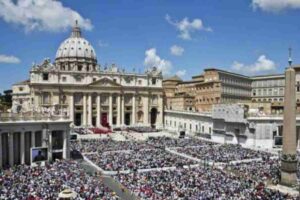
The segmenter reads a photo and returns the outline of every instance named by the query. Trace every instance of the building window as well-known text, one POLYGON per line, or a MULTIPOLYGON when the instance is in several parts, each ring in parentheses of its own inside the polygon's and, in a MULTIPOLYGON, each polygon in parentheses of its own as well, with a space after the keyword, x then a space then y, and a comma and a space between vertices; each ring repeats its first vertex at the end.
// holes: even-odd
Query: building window
POLYGON ((23 87, 19 87, 19 91, 23 91, 23 87))
POLYGON ((117 81, 118 80, 114 78, 113 80, 116 84, 117 81))
POLYGON ((142 85, 142 80, 138 80, 138 85, 142 85))
POLYGON ((48 81, 49 79, 49 74, 47 73, 43 73, 43 79, 44 81, 48 81))
POLYGON ((66 82, 66 78, 67 79, 64 75, 62 78, 63 83, 64 82, 66 82))
POLYGON ((156 80, 157 82, 156 78, 152 78, 152 85, 156 85, 156 80))
POLYGON ((82 71, 82 65, 78 65, 78 71, 82 71))

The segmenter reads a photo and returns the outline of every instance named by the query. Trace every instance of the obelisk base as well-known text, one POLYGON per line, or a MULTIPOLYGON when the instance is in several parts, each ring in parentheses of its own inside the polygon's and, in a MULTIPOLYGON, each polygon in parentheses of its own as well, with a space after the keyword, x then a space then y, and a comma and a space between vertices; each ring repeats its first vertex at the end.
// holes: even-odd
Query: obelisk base
POLYGON ((281 184, 284 185, 288 186, 292 186, 297 184, 297 155, 296 155, 284 154, 286 155, 282 155, 281 164, 281 184))

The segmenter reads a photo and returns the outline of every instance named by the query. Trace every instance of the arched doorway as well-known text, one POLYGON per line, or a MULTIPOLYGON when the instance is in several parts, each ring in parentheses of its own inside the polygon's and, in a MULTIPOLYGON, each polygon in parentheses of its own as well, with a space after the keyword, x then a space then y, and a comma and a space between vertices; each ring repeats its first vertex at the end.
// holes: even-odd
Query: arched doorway
POLYGON ((150 112, 150 122, 152 127, 155 127, 157 116, 157 109, 156 108, 152 108, 150 112))

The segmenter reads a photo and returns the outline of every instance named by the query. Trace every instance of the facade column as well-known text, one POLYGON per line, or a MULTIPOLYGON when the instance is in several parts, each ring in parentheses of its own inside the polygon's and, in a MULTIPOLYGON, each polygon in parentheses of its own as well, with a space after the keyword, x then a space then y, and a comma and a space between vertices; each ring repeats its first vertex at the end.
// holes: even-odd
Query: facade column
POLYGON ((121 95, 120 93, 117 97, 117 126, 120 126, 122 124, 121 119, 121 95))
POLYGON ((87 103, 86 94, 83 94, 83 118, 82 125, 86 126, 87 124, 87 120, 86 122, 87 119, 87 115, 86 117, 87 111, 87 103))
POLYGON ((162 95, 158 95, 158 109, 159 115, 156 117, 158 117, 157 120, 157 125, 161 127, 163 127, 163 113, 164 115, 163 110, 163 97, 162 95))
POLYGON ((101 120, 100 122, 101 118, 101 98, 99 93, 97 96, 96 102, 97 100, 96 104, 97 104, 96 108, 97 110, 96 125, 98 127, 102 126, 101 125, 101 120))
POLYGON ((92 125, 92 95, 90 94, 88 94, 88 120, 87 121, 88 125, 92 125))
POLYGON ((109 124, 112 128, 113 123, 112 125, 113 119, 113 110, 112 99, 112 95, 110 92, 109 97, 109 124))
POLYGON ((132 125, 135 125, 136 123, 136 94, 133 94, 132 101, 132 125))
POLYGON ((3 159, 2 152, 3 145, 2 144, 2 135, 0 132, 0 167, 1 169, 3 165, 2 160, 3 159))
POLYGON ((14 154, 13 141, 14 143, 13 139, 14 141, 13 133, 8 133, 8 141, 9 149, 8 147, 9 151, 9 165, 12 167, 14 164, 14 154))
POLYGON ((20 135, 21 133, 20 138, 20 156, 21 164, 24 164, 25 162, 25 132, 21 132, 20 135))
POLYGON ((124 125, 125 123, 124 119, 125 111, 125 101, 124 103, 125 99, 125 96, 124 93, 121 97, 121 125, 124 125))
POLYGON ((145 125, 149 125, 149 96, 145 96, 144 98, 143 96, 143 109, 144 119, 144 123, 145 125))
POLYGON ((70 98, 69 107, 69 115, 70 119, 74 124, 74 94, 71 94, 69 98, 70 98))

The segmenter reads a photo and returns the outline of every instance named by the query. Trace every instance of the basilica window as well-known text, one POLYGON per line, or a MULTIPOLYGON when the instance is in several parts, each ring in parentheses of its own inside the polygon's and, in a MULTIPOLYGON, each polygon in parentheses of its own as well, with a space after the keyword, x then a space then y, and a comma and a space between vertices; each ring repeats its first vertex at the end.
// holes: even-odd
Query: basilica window
POLYGON ((47 73, 43 73, 42 77, 43 75, 43 80, 46 81, 50 80, 49 79, 49 74, 47 73))
POLYGON ((75 104, 82 104, 83 95, 81 94, 76 93, 74 96, 74 100, 75 104))
POLYGON ((82 71, 82 65, 78 65, 78 71, 82 71))
POLYGON ((45 104, 50 104, 50 94, 48 92, 44 92, 42 96, 42 103, 45 104))
POLYGON ((152 104, 157 104, 158 102, 158 98, 155 94, 153 97, 152 95, 152 104))
POLYGON ((62 78, 62 82, 66 82, 67 79, 64 75, 62 78))
POLYGON ((152 85, 156 85, 157 80, 155 79, 157 78, 152 78, 152 85))
POLYGON ((67 99, 65 94, 64 96, 63 94, 62 99, 62 104, 66 104, 66 99, 67 99))

